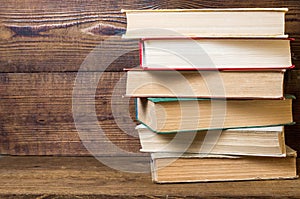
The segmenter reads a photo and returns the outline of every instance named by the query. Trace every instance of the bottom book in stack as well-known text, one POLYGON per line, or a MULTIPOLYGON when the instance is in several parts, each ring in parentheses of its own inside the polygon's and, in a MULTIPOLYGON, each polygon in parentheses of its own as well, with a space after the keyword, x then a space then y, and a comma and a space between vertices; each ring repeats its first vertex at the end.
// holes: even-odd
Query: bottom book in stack
POLYGON ((142 147, 141 151, 151 153, 151 164, 152 180, 157 183, 197 182, 222 181, 256 180, 277 179, 292 179, 297 178, 296 165, 297 152, 285 145, 284 140, 283 126, 262 128, 247 128, 227 130, 222 131, 215 143, 211 143, 204 139, 207 133, 212 133, 203 131, 172 134, 158 134, 151 131, 142 124, 137 127, 142 147), (213 146, 208 154, 201 153, 201 151, 206 145, 213 146))
POLYGON ((192 182, 224 181, 252 180, 275 179, 292 179, 297 177, 296 170, 296 153, 297 152, 287 147, 287 156, 282 158, 274 157, 239 156, 209 155, 202 156, 201 154, 182 154, 182 155, 174 153, 151 153, 151 163, 152 181, 159 183, 192 182))

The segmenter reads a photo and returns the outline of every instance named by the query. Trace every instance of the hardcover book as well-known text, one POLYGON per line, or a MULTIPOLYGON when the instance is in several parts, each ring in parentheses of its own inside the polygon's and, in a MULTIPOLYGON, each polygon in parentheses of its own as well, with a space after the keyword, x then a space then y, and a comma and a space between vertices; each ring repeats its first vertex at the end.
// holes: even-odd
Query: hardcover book
POLYGON ((173 9, 151 10, 121 10, 126 13, 127 21, 127 30, 124 36, 126 38, 145 38, 168 37, 176 37, 180 36, 191 37, 273 37, 287 37, 284 32, 285 22, 285 13, 289 10, 286 8, 233 8, 229 9, 173 9))
POLYGON ((283 83, 285 70, 265 71, 171 71, 153 71, 145 70, 131 69, 127 71, 126 90, 126 95, 130 97, 189 97, 212 98, 278 98, 283 98, 283 83))
POLYGON ((141 146, 141 152, 185 153, 200 153, 205 151, 210 154, 235 155, 258 156, 283 157, 286 155, 286 151, 284 137, 284 126, 270 127, 250 128, 230 129, 222 131, 220 135, 217 134, 213 131, 205 131, 191 132, 168 134, 157 134, 141 124, 136 127, 139 135, 141 146), (205 136, 218 136, 214 143, 209 139, 205 140, 205 136), (209 152, 204 150, 209 149, 209 152))
POLYGON ((140 55, 141 66, 143 69, 170 70, 196 70, 216 70, 220 69, 239 70, 264 69, 279 69, 288 68, 292 66, 290 46, 290 39, 203 39, 197 38, 191 39, 185 38, 177 39, 147 39, 141 40, 140 55))
POLYGON ((278 179, 292 179, 297 178, 296 165, 296 161, 297 153, 292 149, 287 146, 287 156, 283 158, 273 157, 234 156, 211 155, 193 154, 184 154, 182 155, 174 153, 151 153, 151 164, 152 180, 157 183, 167 183, 190 182, 228 181, 255 180, 278 179))
POLYGON ((183 131, 189 131, 213 129, 223 129, 247 127, 272 126, 277 125, 290 124, 293 122, 292 113, 292 96, 287 96, 287 98, 280 100, 257 99, 247 100, 233 100, 211 99, 187 98, 137 98, 137 119, 155 132, 160 133, 171 133, 183 131))

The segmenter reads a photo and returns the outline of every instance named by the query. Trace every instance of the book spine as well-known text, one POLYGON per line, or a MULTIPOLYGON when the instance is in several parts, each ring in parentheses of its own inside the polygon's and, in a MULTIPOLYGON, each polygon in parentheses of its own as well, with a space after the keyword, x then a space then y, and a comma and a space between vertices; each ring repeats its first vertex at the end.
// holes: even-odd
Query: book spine
POLYGON ((144 45, 144 41, 142 38, 139 42, 139 54, 140 60, 138 61, 140 61, 139 65, 140 63, 140 68, 144 69, 143 68, 143 58, 144 50, 143 52, 144 45))
POLYGON ((134 98, 135 110, 136 120, 140 120, 138 118, 138 107, 137 98, 134 98))

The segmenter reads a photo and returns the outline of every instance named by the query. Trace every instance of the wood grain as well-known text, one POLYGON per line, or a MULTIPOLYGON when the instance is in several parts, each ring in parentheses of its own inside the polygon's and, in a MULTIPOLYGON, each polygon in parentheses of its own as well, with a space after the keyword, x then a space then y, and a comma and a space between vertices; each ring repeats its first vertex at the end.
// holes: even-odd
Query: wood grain
MULTIPOLYGON (((300 180, 279 180, 259 181, 200 183, 170 184, 165 185, 155 184, 151 182, 151 178, 149 173, 127 173, 115 170, 105 166, 94 158, 89 157, 3 157, 0 162, 0 198, 66 198, 153 198, 201 198, 205 197, 220 198, 240 198, 244 197, 259 198, 269 198, 273 197, 284 198, 300 198, 300 180)), ((148 166, 149 162, 146 158, 137 158, 128 166, 139 166, 143 165, 148 166)), ((118 160, 119 164, 123 164, 127 162, 125 158, 118 160)))
MULTIPOLYGON (((82 82, 93 83, 98 86, 82 87, 79 95, 82 117, 89 119, 90 112, 86 111, 85 107, 91 107, 95 103, 98 122, 105 132, 106 137, 123 150, 137 152, 139 148, 139 142, 133 129, 134 124, 133 119, 134 111, 133 102, 128 103, 121 96, 124 91, 124 83, 116 84, 123 75, 122 69, 138 66, 138 40, 122 40, 120 35, 124 33, 126 26, 126 19, 124 14, 119 12, 122 9, 197 8, 278 7, 288 7, 289 11, 286 16, 286 32, 296 39, 291 45, 293 62, 299 70, 300 42, 300 4, 298 0, 277 1, 273 0, 251 1, 222 0, 213 1, 191 0, 192 1, 164 0, 145 1, 137 0, 114 1, 108 0, 77 1, 73 0, 60 1, 56 0, 12 0, 0 2, 0 153, 16 155, 89 155, 80 139, 74 121, 72 110, 72 95, 77 71, 87 71, 86 77, 82 82), (107 71, 100 81, 97 81, 98 71, 107 71), (95 100, 91 99, 92 92, 97 88, 95 100), (112 100, 114 91, 119 98, 112 100)), ((298 99, 294 101, 294 120, 300 123, 299 86, 299 72, 292 71, 286 75, 286 92, 296 95, 298 99)), ((286 139, 288 144, 300 151, 299 140, 300 125, 287 127, 286 139)), ((108 141, 100 138, 91 141, 91 146, 95 148, 108 141)), ((96 134, 98 129, 94 127, 87 128, 92 135, 96 134)), ((105 148, 99 152, 105 155, 112 154, 105 148)), ((115 150, 114 154, 119 154, 115 150)))
POLYGON ((105 148, 105 143, 110 141, 122 149, 134 152, 139 151, 139 142, 137 138, 137 134, 134 130, 135 124, 131 117, 134 113, 133 101, 123 97, 125 90, 125 82, 124 73, 112 73, 114 72, 98 73, 84 73, 84 77, 81 78, 77 96, 74 93, 74 98, 78 98, 77 103, 72 102, 73 87, 75 82, 76 73, 56 73, 0 74, 0 108, 1 144, 2 148, 0 153, 8 153, 14 155, 87 155, 89 154, 81 142, 79 131, 75 126, 72 108, 80 110, 79 121, 84 124, 86 129, 90 134, 90 138, 82 141, 90 142, 90 145, 97 147, 98 145, 102 147, 99 153, 105 155, 113 153, 105 148), (97 135, 99 128, 89 124, 93 119, 91 110, 87 109, 95 103, 96 118, 105 135, 108 140, 105 140, 97 135), (101 75, 99 83, 95 80, 101 75))
POLYGON ((117 51, 127 52, 122 56, 118 56, 112 63, 107 66, 91 65, 83 70, 90 71, 122 71, 124 67, 133 67, 138 65, 137 40, 123 40, 119 37, 125 32, 126 26, 126 18, 124 14, 119 11, 123 9, 192 8, 269 7, 287 7, 290 9, 286 17, 286 32, 297 39, 292 45, 293 57, 293 62, 298 67, 300 63, 300 22, 299 18, 300 10, 299 0, 277 1, 272 0, 252 1, 235 1, 231 0, 221 1, 181 1, 175 0, 167 1, 163 0, 159 1, 140 1, 136 0, 118 1, 103 0, 81 1, 67 0, 63 2, 56 0, 29 0, 15 1, 5 1, 0 4, 0 72, 54 72, 77 71, 84 60, 96 46, 100 50, 101 62, 109 61, 109 57, 117 51))
MULTIPOLYGON (((77 78, 79 95, 73 95, 77 73, 4 73, 0 74, 0 103, 1 149, 0 153, 16 155, 89 155, 81 141, 79 132, 74 123, 73 108, 78 108, 80 117, 79 119, 90 134, 91 138, 87 142, 96 149, 97 147, 102 146, 98 154, 107 155, 117 154, 117 151, 109 151, 106 144, 110 141, 119 147, 127 151, 138 152, 140 147, 136 132, 134 130, 135 125, 134 116, 134 108, 133 101, 123 97, 125 90, 125 79, 124 72, 107 72, 103 73, 97 72, 84 72, 80 82, 77 78), (108 140, 96 136, 99 129, 89 122, 95 119, 103 130, 108 140), (96 118, 93 118, 92 111, 87 108, 95 104, 96 118), (78 98, 75 104, 72 98, 78 98), (96 81, 101 76, 99 82, 96 81)), ((287 93, 293 94, 298 98, 293 102, 294 120, 299 125, 289 126, 286 130, 286 136, 287 144, 300 151, 299 141, 300 129, 300 118, 299 114, 300 110, 300 71, 295 70, 289 72, 285 89, 287 93)))

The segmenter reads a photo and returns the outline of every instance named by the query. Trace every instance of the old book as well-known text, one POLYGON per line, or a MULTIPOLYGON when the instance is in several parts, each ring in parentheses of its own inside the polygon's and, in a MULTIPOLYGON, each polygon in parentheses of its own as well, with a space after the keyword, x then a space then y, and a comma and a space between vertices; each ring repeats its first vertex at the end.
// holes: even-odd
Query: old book
POLYGON ((128 70, 127 74, 126 95, 132 97, 191 97, 214 98, 222 97, 231 98, 283 98, 283 90, 284 70, 270 71, 152 71, 138 70, 128 70))
POLYGON ((212 129, 222 129, 248 127, 268 126, 277 125, 289 124, 293 122, 292 113, 292 100, 291 96, 286 96, 289 97, 281 100, 256 99, 246 100, 233 100, 211 99, 187 98, 137 98, 137 119, 154 131, 160 133, 172 133, 180 131, 188 131, 212 129))
POLYGON ((202 155, 200 154, 184 154, 182 155, 174 153, 151 153, 151 166, 152 178, 154 182, 159 183, 195 182, 222 181, 258 180, 275 179, 292 179, 297 178, 296 165, 296 151, 293 150, 287 146, 287 156, 282 158, 276 157, 265 157, 243 156, 202 155))
POLYGON ((144 69, 169 70, 191 70, 196 69, 207 70, 228 69, 233 70, 270 69, 287 68, 292 67, 290 45, 290 39, 203 39, 197 38, 191 39, 183 38, 179 39, 147 39, 141 40, 140 54, 141 67, 144 69))
POLYGON ((127 21, 127 30, 124 36, 126 38, 144 38, 167 37, 176 37, 180 36, 195 37, 286 37, 284 32, 285 24, 285 13, 289 10, 286 8, 235 8, 231 9, 179 9, 147 10, 121 10, 126 13, 127 21))
POLYGON ((232 129, 224 130, 219 134, 212 131, 205 131, 191 132, 168 134, 159 134, 155 133, 141 124, 136 127, 139 135, 141 146, 141 152, 161 152, 194 153, 202 153, 230 155, 266 156, 277 157, 283 157, 286 155, 286 151, 284 137, 284 126, 271 127, 251 128, 232 129), (217 140, 213 141, 209 138, 205 140, 205 136, 217 136, 217 140))

